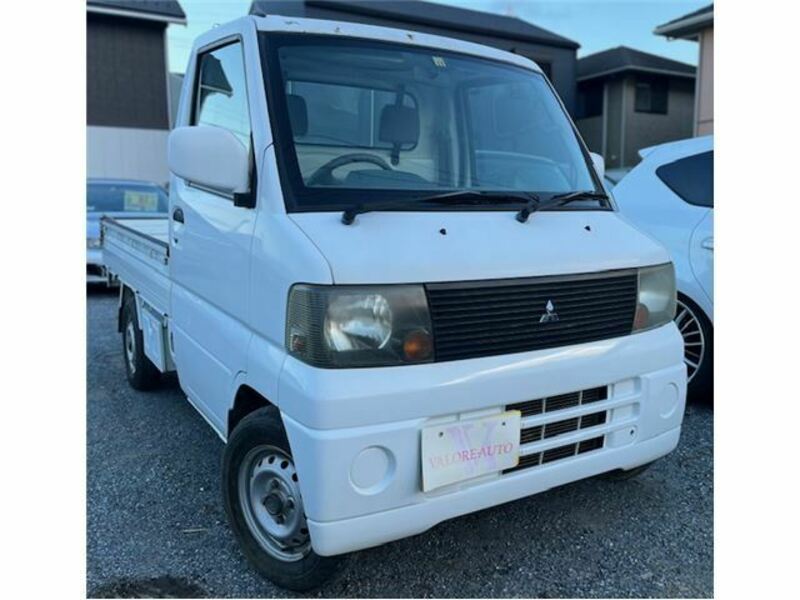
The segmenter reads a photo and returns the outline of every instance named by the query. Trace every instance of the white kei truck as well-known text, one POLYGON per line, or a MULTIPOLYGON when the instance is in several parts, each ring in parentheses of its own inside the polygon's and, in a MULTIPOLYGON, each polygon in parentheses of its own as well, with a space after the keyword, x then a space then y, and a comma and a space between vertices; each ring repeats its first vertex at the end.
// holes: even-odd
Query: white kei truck
POLYGON ((223 501, 233 533, 255 568, 278 585, 299 591, 319 585, 335 572, 344 554, 424 532, 441 521, 593 476, 630 477, 677 447, 684 410, 686 382, 682 339, 673 321, 676 298, 674 270, 666 251, 621 218, 602 185, 602 158, 590 154, 542 70, 525 57, 466 42, 403 30, 319 20, 248 16, 210 30, 195 42, 184 81, 176 127, 168 140, 169 211, 165 219, 104 219, 101 233, 108 268, 121 280, 119 320, 128 382, 136 389, 154 388, 162 373, 175 370, 186 397, 225 443, 222 467, 223 501))

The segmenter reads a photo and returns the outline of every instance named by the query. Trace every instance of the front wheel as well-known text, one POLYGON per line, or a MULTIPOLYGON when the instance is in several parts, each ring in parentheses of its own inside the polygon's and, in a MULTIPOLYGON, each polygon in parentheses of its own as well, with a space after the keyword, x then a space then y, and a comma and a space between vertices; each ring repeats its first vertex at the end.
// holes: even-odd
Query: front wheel
POLYGON ((299 483, 287 438, 277 410, 273 406, 255 411, 243 419, 234 430, 226 446, 223 459, 222 480, 225 507, 231 527, 246 557, 259 572, 279 586, 296 591, 308 590, 319 586, 335 574, 341 561, 341 557, 322 557, 313 551, 306 521, 299 483))

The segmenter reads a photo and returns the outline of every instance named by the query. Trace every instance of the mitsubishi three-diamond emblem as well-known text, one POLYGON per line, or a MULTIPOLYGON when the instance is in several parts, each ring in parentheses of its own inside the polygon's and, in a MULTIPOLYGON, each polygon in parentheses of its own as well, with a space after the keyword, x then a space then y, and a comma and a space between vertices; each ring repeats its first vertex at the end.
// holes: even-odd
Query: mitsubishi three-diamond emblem
POLYGON ((559 320, 559 317, 551 300, 548 300, 545 307, 546 311, 540 316, 539 322, 542 323, 555 322, 559 320))

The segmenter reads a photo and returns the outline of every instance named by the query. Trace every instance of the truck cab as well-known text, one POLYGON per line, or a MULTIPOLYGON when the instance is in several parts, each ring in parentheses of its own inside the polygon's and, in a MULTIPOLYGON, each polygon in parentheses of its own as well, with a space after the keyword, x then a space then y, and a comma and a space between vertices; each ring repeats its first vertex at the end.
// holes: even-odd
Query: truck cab
POLYGON ((208 32, 196 41, 184 80, 177 123, 169 139, 170 207, 161 231, 120 220, 104 221, 104 245, 109 267, 122 281, 120 321, 129 379, 137 388, 153 387, 162 371, 175 369, 185 395, 226 443, 223 472, 223 502, 243 551, 258 570, 284 587, 307 590, 333 574, 340 555, 419 533, 444 520, 603 473, 634 474, 678 445, 687 384, 681 337, 672 321, 675 309, 675 275, 666 251, 621 219, 602 185, 602 161, 591 156, 542 70, 523 57, 471 43, 421 33, 355 24, 273 16, 243 18, 208 32))

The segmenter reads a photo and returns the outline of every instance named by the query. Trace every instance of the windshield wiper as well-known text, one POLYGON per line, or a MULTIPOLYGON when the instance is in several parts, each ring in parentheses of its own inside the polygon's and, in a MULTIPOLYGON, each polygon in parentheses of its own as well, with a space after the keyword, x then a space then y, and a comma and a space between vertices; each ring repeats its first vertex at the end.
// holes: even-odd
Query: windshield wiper
POLYGON ((594 190, 580 190, 553 195, 550 200, 559 200, 561 205, 576 200, 598 200, 606 202, 610 199, 605 192, 598 192, 594 190))
POLYGON ((424 204, 454 205, 461 204, 482 204, 488 201, 493 203, 499 200, 529 201, 534 200, 538 202, 538 197, 533 193, 512 191, 505 192, 478 190, 459 190, 411 198, 405 198, 387 202, 360 204, 351 207, 344 210, 341 218, 342 224, 349 225, 353 223, 357 215, 368 212, 401 208, 411 205, 424 204))
POLYGON ((607 194, 590 190, 581 190, 553 195, 548 201, 540 201, 532 199, 517 213, 516 218, 519 222, 524 223, 528 220, 529 216, 535 212, 565 205, 571 202, 579 200, 598 200, 604 202, 608 202, 608 198, 607 194))

